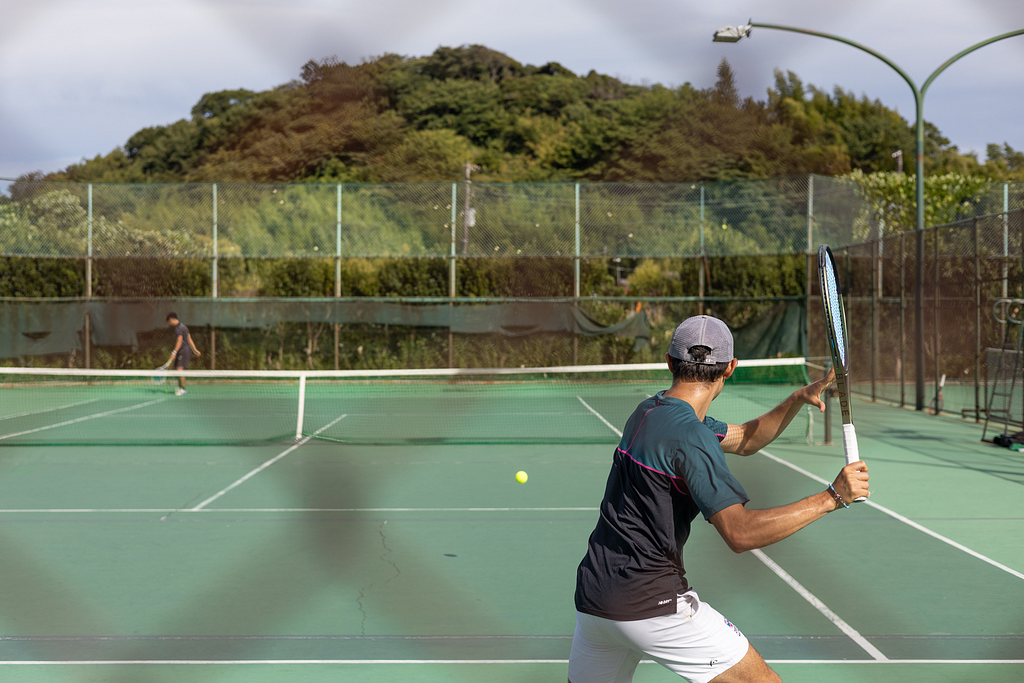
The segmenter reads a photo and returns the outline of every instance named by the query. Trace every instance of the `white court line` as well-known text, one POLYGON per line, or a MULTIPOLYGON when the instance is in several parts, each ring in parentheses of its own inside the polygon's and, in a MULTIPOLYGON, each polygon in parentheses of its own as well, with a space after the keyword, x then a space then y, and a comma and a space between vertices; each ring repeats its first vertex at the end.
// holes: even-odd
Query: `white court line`
POLYGON ((0 440, 11 438, 56 428, 93 419, 99 418, 148 406, 167 400, 166 398, 159 399, 147 402, 124 408, 117 409, 78 418, 51 425, 15 433, 0 435, 0 440))
MULTIPOLYGON (((568 659, 521 659, 441 660, 437 659, 425 660, 400 659, 396 660, 310 659, 279 659, 275 660, 16 660, 0 661, 0 666, 45 666, 49 665, 66 666, 89 665, 294 665, 399 665, 403 664, 422 665, 438 664, 447 665, 468 664, 472 665, 567 664, 568 659)), ((768 664, 830 665, 865 664, 883 665, 916 664, 971 665, 988 664, 1024 664, 1024 659, 950 659, 946 660, 912 659, 868 660, 801 660, 767 659, 768 664)), ((643 659, 640 664, 655 664, 652 660, 643 659)))
POLYGON ((61 406, 41 410, 25 412, 11 415, 7 415, 0 417, 0 421, 26 416, 58 411, 68 408, 95 402, 101 400, 98 398, 95 398, 61 406))
POLYGON ((319 434, 346 417, 346 413, 342 415, 310 435, 306 437, 286 450, 245 475, 224 489, 192 508, 187 511, 197 511, 202 510, 205 506, 214 501, 287 455, 300 447, 319 434))
POLYGON ((588 404, 579 396, 577 396, 578 400, 592 413, 596 416, 615 433, 620 437, 622 437, 622 432, 606 419, 597 411, 588 404))
MULTIPOLYGON (((928 535, 1010 574, 1024 580, 1024 573, 1015 570, 923 526, 896 512, 867 499, 862 504, 868 505, 928 535)), ((759 451, 767 457, 800 473, 826 486, 832 483, 805 470, 783 459, 762 450, 759 451)))
POLYGON ((775 562, 759 549, 754 549, 750 552, 806 600, 843 632, 876 660, 885 662, 888 658, 876 648, 857 631, 841 618, 775 562))
POLYGON ((105 509, 101 508, 61 509, 0 509, 0 514, 54 513, 61 514, 116 513, 168 513, 172 512, 185 513, 193 512, 204 513, 268 513, 291 512, 517 512, 544 511, 559 512, 598 511, 598 507, 461 507, 417 508, 410 507, 406 508, 203 508, 197 509, 157 508, 105 509))

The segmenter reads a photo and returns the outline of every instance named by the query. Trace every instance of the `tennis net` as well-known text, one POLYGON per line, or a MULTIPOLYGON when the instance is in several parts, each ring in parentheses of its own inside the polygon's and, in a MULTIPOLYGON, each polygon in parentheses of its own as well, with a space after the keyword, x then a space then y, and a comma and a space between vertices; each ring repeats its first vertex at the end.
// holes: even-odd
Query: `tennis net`
MULTIPOLYGON (((616 443, 627 417, 642 399, 671 386, 671 376, 664 364, 636 364, 531 368, 320 371, 156 371, 0 368, 0 445, 113 445, 242 444, 310 439, 357 444, 429 444, 616 443), (179 374, 187 379, 187 395, 175 395, 179 374)), ((746 421, 772 408, 808 379, 804 358, 743 361, 710 413, 732 424, 746 421)), ((790 442, 808 442, 811 417, 805 409, 783 436, 790 442)))

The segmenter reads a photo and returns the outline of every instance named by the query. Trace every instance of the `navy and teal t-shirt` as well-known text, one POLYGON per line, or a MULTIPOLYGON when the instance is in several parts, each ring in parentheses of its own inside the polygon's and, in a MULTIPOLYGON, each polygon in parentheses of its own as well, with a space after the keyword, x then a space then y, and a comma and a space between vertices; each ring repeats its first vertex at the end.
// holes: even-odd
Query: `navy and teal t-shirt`
POLYGON ((729 506, 749 502, 744 489, 729 471, 719 441, 725 436, 727 425, 708 416, 701 422, 687 402, 660 393, 642 402, 628 419, 614 457, 596 527, 590 537, 587 553, 578 568, 575 601, 577 611, 608 619, 630 621, 676 613, 676 597, 688 589, 683 564, 683 547, 689 535, 692 520, 700 513, 707 519, 729 506))

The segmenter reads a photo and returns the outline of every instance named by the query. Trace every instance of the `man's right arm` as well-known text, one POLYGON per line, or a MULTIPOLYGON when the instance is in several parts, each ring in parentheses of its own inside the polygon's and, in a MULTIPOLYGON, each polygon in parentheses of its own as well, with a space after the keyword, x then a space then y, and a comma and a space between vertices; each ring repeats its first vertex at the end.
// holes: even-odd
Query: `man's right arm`
MULTIPOLYGON (((785 538, 834 510, 839 504, 828 490, 784 506, 762 510, 747 510, 742 504, 736 504, 722 510, 709 518, 732 551, 738 553, 770 545, 785 538)), ((859 497, 869 497, 867 465, 860 461, 843 467, 832 486, 842 500, 848 503, 859 497)))

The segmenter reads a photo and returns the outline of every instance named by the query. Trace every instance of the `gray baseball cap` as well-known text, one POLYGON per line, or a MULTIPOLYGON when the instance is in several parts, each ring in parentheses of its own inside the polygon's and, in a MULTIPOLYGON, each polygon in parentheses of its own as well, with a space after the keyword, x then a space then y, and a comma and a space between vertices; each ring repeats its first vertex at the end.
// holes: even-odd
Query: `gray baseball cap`
POLYGON ((701 363, 711 365, 733 360, 733 335, 724 322, 716 318, 705 315, 698 315, 686 319, 675 329, 670 344, 669 355, 684 361, 693 363, 697 362, 688 350, 695 346, 702 346, 710 348, 710 352, 701 363))

